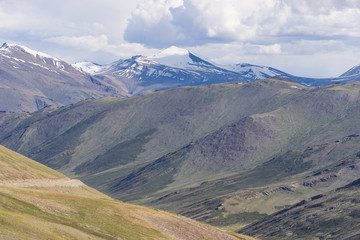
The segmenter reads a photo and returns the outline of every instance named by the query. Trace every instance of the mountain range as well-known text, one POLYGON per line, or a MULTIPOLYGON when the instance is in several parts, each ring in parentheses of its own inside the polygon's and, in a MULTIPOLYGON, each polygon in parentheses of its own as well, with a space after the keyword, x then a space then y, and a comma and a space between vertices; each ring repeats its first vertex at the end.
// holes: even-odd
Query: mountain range
POLYGON ((4 43, 0 49, 0 111, 25 111, 32 112, 50 105, 61 106, 75 103, 81 100, 108 96, 123 97, 138 95, 171 88, 229 82, 249 82, 269 77, 277 76, 287 78, 306 86, 312 86, 325 85, 336 82, 341 83, 353 81, 358 79, 360 66, 355 67, 338 77, 322 79, 307 78, 295 76, 270 67, 254 65, 244 63, 227 66, 221 66, 184 49, 173 47, 166 49, 153 57, 136 56, 123 60, 119 60, 107 65, 102 65, 86 62, 80 62, 72 65, 50 55, 32 50, 24 46, 4 43))
MULTIPOLYGON (((20 113, 0 112, 0 144, 32 158, 39 162, 70 176, 79 178, 87 184, 117 199, 163 209, 232 230, 239 230, 247 224, 253 224, 280 211, 290 208, 303 200, 321 194, 327 194, 356 180, 360 169, 359 147, 360 89, 359 81, 315 87, 307 87, 290 80, 276 77, 250 82, 236 82, 177 88, 126 98, 109 97, 95 100, 85 100, 78 103, 62 107, 49 107, 33 113, 20 113)), ((322 231, 332 235, 332 229, 324 228, 308 230, 307 234, 312 237, 322 231)), ((249 230, 245 233, 256 236, 264 236, 269 233, 249 230)), ((293 236, 300 236, 302 230, 294 229, 293 236)), ((359 229, 354 228, 352 235, 359 229)), ((318 221, 326 221, 325 217, 318 221)))
MULTIPOLYGON (((14 169, 0 163, 5 172, 18 179, 23 175, 25 187, 32 186, 29 190, 12 189, 8 186, 0 187, 4 202, 13 203, 9 216, 15 219, 16 209, 37 209, 26 211, 26 219, 35 219, 39 209, 49 209, 38 221, 51 220, 49 225, 84 226, 82 234, 90 234, 102 237, 117 235, 104 226, 91 220, 94 216, 88 211, 94 204, 104 206, 105 215, 99 215, 101 220, 124 221, 129 228, 156 240, 157 233, 167 235, 174 225, 182 223, 171 220, 173 215, 162 212, 155 216, 157 211, 145 208, 143 213, 129 213, 130 218, 120 219, 107 213, 126 208, 139 209, 133 205, 107 205, 108 197, 84 185, 82 191, 52 185, 46 189, 35 190, 31 179, 65 178, 76 185, 84 183, 118 200, 162 209, 229 230, 265 239, 357 239, 360 234, 359 216, 360 132, 360 65, 335 78, 315 79, 294 76, 273 68, 248 64, 222 66, 186 50, 174 47, 167 49, 152 57, 137 56, 105 65, 82 62, 71 65, 54 57, 15 44, 4 44, 0 50, 0 144, 37 161, 31 171, 19 163, 14 169), (84 214, 80 216, 63 214, 63 209, 84 214), (65 191, 71 195, 59 197, 65 201, 59 203, 58 191, 65 191), (45 202, 35 196, 37 193, 46 198, 45 202), (71 180, 62 174, 81 180, 71 180), (62 173, 43 167, 40 163, 62 173), (86 227, 93 229, 102 229, 99 233, 86 227), (75 194, 84 194, 85 199, 75 194), (130 221, 138 218, 136 223, 130 221)), ((17 162, 25 158, 1 147, 0 153, 17 162)), ((9 226, 17 226, 13 220, 9 226)), ((66 234, 72 234, 68 228, 66 234)))

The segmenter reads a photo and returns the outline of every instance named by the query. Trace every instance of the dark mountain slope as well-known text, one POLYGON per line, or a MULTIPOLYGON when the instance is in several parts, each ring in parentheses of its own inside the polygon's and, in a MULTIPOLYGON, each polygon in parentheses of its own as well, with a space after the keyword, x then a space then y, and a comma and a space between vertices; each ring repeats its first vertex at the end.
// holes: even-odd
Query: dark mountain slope
MULTIPOLYGON (((6 127, 7 131, 1 133, 2 143, 20 152, 28 154, 40 161, 47 161, 71 157, 71 164, 59 165, 51 165, 71 172, 78 166, 117 149, 116 146, 138 145, 140 141, 131 140, 142 139, 142 152, 130 147, 128 151, 136 151, 136 157, 132 159, 131 164, 136 160, 141 164, 150 160, 155 160, 164 155, 175 151, 223 127, 249 115, 275 109, 296 96, 303 90, 291 88, 294 83, 277 80, 269 80, 251 84, 237 84, 209 85, 196 88, 184 88, 155 93, 144 96, 126 99, 107 98, 94 101, 87 101, 58 109, 49 109, 29 115, 29 117, 15 126, 13 130, 9 130, 10 126, 6 127), (79 151, 74 152, 74 148, 78 148, 79 151)), ((88 166, 85 170, 78 169, 78 173, 92 171, 88 166)), ((119 162, 117 166, 124 165, 119 162)), ((7 113, 3 113, 4 118, 7 113)))
POLYGON ((312 239, 317 236, 320 239, 359 239, 360 235, 360 191, 359 179, 358 179, 344 187, 338 189, 324 194, 313 196, 312 198, 304 200, 288 208, 267 217, 262 220, 244 228, 240 232, 249 234, 264 239, 312 239))
MULTIPOLYGON (((338 180, 331 184, 334 179, 331 174, 313 175, 322 168, 332 169, 332 164, 339 164, 356 153, 357 137, 345 144, 347 136, 359 134, 360 105, 359 82, 307 88, 291 81, 277 78, 247 83, 230 83, 173 89, 125 99, 111 98, 84 101, 73 105, 60 108, 49 108, 30 114, 19 114, 0 113, 0 120, 5 131, 0 133, 0 142, 5 145, 65 173, 77 175, 88 184, 121 199, 168 209, 198 219, 226 226, 235 224, 238 230, 242 224, 254 221, 265 214, 272 214, 278 209, 297 202, 307 196, 315 195, 317 191, 324 192, 344 185, 354 180, 352 174, 335 174, 338 180), (323 178, 328 180, 314 188, 303 186, 302 182, 313 186, 323 178), (255 196, 252 202, 242 195, 255 196), (272 192, 271 197, 266 198, 263 192, 272 192), (294 190, 293 184, 300 187, 294 190)), ((343 168, 335 168, 335 172, 343 168)))
POLYGON ((359 148, 360 138, 357 134, 330 143, 313 146, 302 149, 292 150, 273 158, 249 171, 244 171, 225 178, 204 182, 197 186, 187 188, 162 196, 151 202, 151 205, 166 209, 172 209, 184 215, 200 220, 223 226, 234 225, 234 229, 260 218, 265 215, 273 213, 285 207, 308 197, 346 185, 360 174, 360 167, 359 148))
MULTIPOLYGON (((251 169, 264 162, 285 153, 290 149, 296 149, 337 140, 350 134, 359 132, 357 117, 359 113, 358 107, 359 99, 358 93, 349 84, 348 88, 343 86, 333 86, 331 90, 327 88, 319 88, 310 90, 301 97, 295 98, 274 111, 248 116, 230 125, 225 126, 183 148, 171 155, 166 156, 166 161, 181 164, 176 168, 170 164, 172 170, 174 185, 185 184, 186 185, 206 179, 206 176, 220 176, 224 174, 251 169)), ((123 179, 119 178, 117 186, 112 190, 116 191, 117 187, 131 185, 133 180, 130 176, 136 175, 139 180, 140 172, 135 172, 123 179)), ((149 174, 153 182, 157 182, 157 174, 149 174)), ((165 160, 161 158, 156 162, 161 163, 165 160)), ((134 194, 132 199, 137 199, 138 195, 134 194)), ((120 191, 121 196, 127 192, 120 191)), ((136 191, 132 188, 130 192, 136 191)), ((140 192, 146 189, 139 189, 140 192)), ((160 165, 155 168, 159 169, 160 165)))

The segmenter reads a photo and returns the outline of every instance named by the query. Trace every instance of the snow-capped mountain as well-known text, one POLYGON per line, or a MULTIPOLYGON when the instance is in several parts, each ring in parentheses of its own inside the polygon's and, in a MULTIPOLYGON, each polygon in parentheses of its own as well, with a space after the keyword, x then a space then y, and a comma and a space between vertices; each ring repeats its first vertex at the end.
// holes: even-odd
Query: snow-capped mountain
POLYGON ((108 67, 106 66, 102 66, 98 64, 90 62, 86 62, 86 61, 84 62, 79 62, 72 64, 72 68, 73 67, 82 72, 92 74, 100 72, 108 67))
POLYGON ((341 75, 339 76, 342 77, 358 76, 360 75, 360 65, 356 65, 358 66, 355 66, 350 69, 341 75))
POLYGON ((172 47, 165 49, 161 51, 157 54, 149 58, 152 60, 163 65, 165 65, 176 68, 192 70, 205 70, 207 69, 212 71, 217 68, 221 68, 215 63, 211 61, 201 57, 185 49, 172 46, 172 47))
MULTIPOLYGON (((105 77, 113 82, 122 83, 128 90, 129 94, 134 95, 165 89, 177 87, 198 85, 234 81, 247 81, 247 79, 235 72, 222 68, 216 66, 190 52, 184 55, 171 56, 172 61, 171 66, 164 64, 165 58, 148 58, 143 56, 135 56, 126 60, 117 62, 106 68, 106 70, 96 73, 95 76, 100 76, 105 77), (176 59, 182 61, 173 61, 176 59)), ((170 60, 169 56, 165 57, 170 60)))
POLYGON ((16 68, 16 65, 19 65, 19 62, 24 63, 28 63, 41 68, 54 71, 54 72, 59 71, 66 72, 69 66, 70 65, 62 61, 57 58, 41 52, 35 51, 24 46, 13 44, 4 43, 0 48, 0 54, 2 58, 7 58, 14 63, 14 67, 16 68), (48 67, 51 66, 51 69, 48 67))
POLYGON ((185 49, 172 46, 151 57, 137 56, 111 64, 96 74, 110 77, 113 81, 122 82, 127 89, 130 95, 141 94, 157 90, 176 87, 207 84, 238 81, 243 82, 248 82, 275 76, 286 78, 294 81, 306 86, 312 86, 325 85, 338 82, 347 82, 356 80, 360 80, 360 74, 355 71, 360 71, 360 68, 353 68, 350 72, 339 77, 329 78, 310 78, 295 76, 271 67, 256 65, 245 63, 226 66, 222 66, 199 56, 185 49))
POLYGON ((171 88, 228 82, 248 82, 270 77, 277 76, 290 79, 306 86, 313 86, 322 85, 360 80, 360 66, 356 66, 338 77, 321 79, 298 77, 271 67, 250 64, 246 63, 222 66, 199 56, 185 49, 174 47, 167 48, 152 57, 136 56, 123 60, 119 60, 103 66, 95 63, 85 62, 76 63, 71 65, 57 58, 44 53, 38 52, 20 45, 4 43, 0 49, 0 110, 15 111, 33 111, 49 105, 64 105, 72 103, 88 98, 96 98, 106 96, 131 96, 171 88))
POLYGON ((290 75, 286 73, 281 71, 274 68, 256 65, 254 65, 246 63, 242 63, 240 64, 232 65, 225 67, 228 69, 232 71, 236 72, 249 79, 256 80, 257 80, 275 76, 286 77, 290 75))
POLYGON ((271 67, 256 65, 245 63, 241 63, 243 64, 238 64, 225 67, 228 69, 239 73, 244 77, 251 81, 262 79, 275 76, 289 79, 296 82, 308 87, 312 86, 316 86, 327 85, 333 83, 344 83, 352 81, 360 80, 360 66, 354 67, 338 77, 328 78, 312 78, 290 75, 292 74, 287 73, 271 67))
POLYGON ((31 112, 40 109, 49 105, 65 105, 78 102, 78 101, 89 98, 96 98, 113 95, 120 96, 128 96, 124 91, 123 95, 120 89, 114 89, 101 82, 101 79, 94 78, 76 69, 69 64, 59 59, 44 53, 38 52, 20 45, 4 43, 0 48, 0 111, 27 111, 31 112))

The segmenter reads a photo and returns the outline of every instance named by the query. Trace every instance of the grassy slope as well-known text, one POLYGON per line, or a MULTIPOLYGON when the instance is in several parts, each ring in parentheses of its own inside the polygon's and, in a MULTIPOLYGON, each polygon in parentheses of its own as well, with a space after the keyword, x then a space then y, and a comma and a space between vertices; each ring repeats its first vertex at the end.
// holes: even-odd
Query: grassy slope
POLYGON ((23 156, 0 145, 0 181, 22 180, 39 179, 51 179, 66 178, 66 176, 37 162, 31 160, 23 156))
POLYGON ((17 120, 5 134, 0 131, 0 138, 2 143, 66 173, 77 174, 89 184, 118 198, 156 206, 220 225, 237 227, 257 219, 265 214, 270 214, 307 196, 333 189, 338 184, 345 184, 352 180, 344 177, 335 184, 324 184, 317 188, 300 188, 290 194, 285 190, 281 190, 282 185, 288 187, 303 182, 308 173, 312 181, 319 181, 320 177, 328 178, 327 174, 311 176, 322 167, 326 168, 336 162, 342 161, 342 154, 349 158, 356 147, 345 144, 341 151, 330 151, 331 158, 326 157, 328 151, 313 151, 311 160, 304 160, 309 154, 308 149, 342 140, 346 136, 360 132, 359 82, 321 87, 307 88, 288 81, 269 79, 247 84, 232 83, 175 89, 127 99, 106 98, 94 101, 86 101, 59 109, 50 109, 35 113, 24 120, 17 120), (240 197, 244 192, 257 198, 244 199, 240 197), (250 203, 268 207, 258 209, 250 203), (103 171, 95 172, 100 165, 103 171), (263 196, 270 191, 272 196, 263 196), (298 174, 292 179, 288 176, 298 174))
POLYGON ((347 184, 357 177, 360 173, 360 159, 359 150, 360 138, 357 134, 326 144, 318 145, 302 149, 291 151, 272 159, 252 170, 240 173, 224 178, 206 182, 198 186, 177 191, 161 197, 151 203, 154 206, 175 211, 189 217, 208 222, 220 226, 226 226, 232 229, 238 229, 247 224, 286 207, 308 197, 334 189, 347 184))
MULTIPOLYGON (((113 150, 116 151, 116 146, 125 143, 142 136, 146 138, 146 134, 151 134, 149 139, 143 140, 142 148, 144 152, 138 153, 138 147, 129 149, 138 154, 131 160, 142 162, 152 160, 177 150, 192 142, 216 130, 251 114, 264 112, 275 109, 297 94, 299 90, 291 89, 289 84, 278 81, 247 84, 226 84, 177 89, 126 99, 107 98, 94 101, 87 101, 57 110, 47 110, 35 113, 15 127, 11 133, 1 134, 1 142, 5 145, 31 156, 37 160, 42 161, 52 158, 55 168, 70 172, 83 163, 89 162, 113 150), (66 159, 70 162, 64 164, 66 159)), ((94 171, 89 164, 85 173, 94 171)), ((82 173, 80 168, 77 173, 82 173)), ((117 165, 122 165, 120 161, 117 165)))
MULTIPOLYGON (((276 80, 248 84, 239 84, 233 83, 171 90, 128 99, 120 99, 110 98, 93 101, 87 101, 57 110, 47 110, 35 113, 25 120, 19 123, 12 131, 5 134, 0 133, 1 143, 65 173, 89 176, 93 175, 99 166, 99 161, 113 162, 107 166, 100 163, 105 169, 106 173, 98 178, 98 174, 94 180, 86 178, 89 183, 96 182, 103 184, 114 175, 123 176, 146 163, 173 152, 227 125, 232 124, 249 115, 276 109, 298 95, 303 90, 291 88, 294 83, 283 82, 276 80)), ((208 176, 207 171, 202 176, 208 176)), ((213 165, 216 165, 217 158, 213 165)))
POLYGON ((343 187, 327 193, 314 196, 291 206, 243 229, 240 232, 253 235, 265 239, 313 239, 317 236, 317 239, 359 239, 360 235, 360 195, 359 186, 360 180, 358 179, 343 187))
MULTIPOLYGON (((57 186, 49 187, 25 188, 13 187, 4 185, 0 187, 0 239, 7 239, 138 239, 252 239, 245 236, 235 234, 236 238, 212 227, 178 216, 157 210, 116 201, 86 186, 76 187, 57 186)), ((26 181, 33 179, 45 179, 64 178, 65 176, 57 172, 1 146, 0 148, 1 180, 26 181)))
POLYGON ((336 183, 329 186, 298 188, 292 195, 285 191, 278 190, 270 197, 257 197, 257 201, 251 200, 234 200, 234 192, 239 191, 239 195, 248 188, 263 187, 257 190, 250 190, 251 194, 260 195, 269 188, 271 189, 303 181, 302 176, 291 179, 288 177, 297 174, 306 174, 321 168, 329 167, 335 162, 341 162, 346 157, 356 154, 358 142, 357 138, 349 143, 344 136, 359 132, 359 82, 346 85, 335 85, 328 87, 311 89, 302 96, 271 112, 251 116, 251 121, 241 121, 237 124, 228 126, 199 140, 190 146, 135 171, 124 178, 119 178, 112 189, 114 196, 128 200, 139 201, 139 197, 145 199, 144 203, 180 213, 184 215, 222 225, 227 225, 237 223, 243 224, 257 219, 264 214, 269 214, 311 195, 333 189, 352 180, 353 175, 338 177, 336 183), (254 164, 263 152, 268 153, 268 162, 262 163, 252 170, 233 174, 231 177, 205 182, 203 175, 215 176, 201 170, 212 167, 219 173, 226 167, 235 167, 243 160, 245 164, 254 164), (180 190, 179 185, 187 180, 189 185, 195 182, 191 187, 180 190), (218 205, 226 204, 229 205, 217 214, 218 205), (162 182, 172 183, 165 188, 161 188, 162 182), (279 146, 283 149, 274 155, 271 151, 276 151, 279 146), (228 206, 231 205, 246 205, 243 207, 228 206), (259 206, 266 206, 266 210, 259 208, 259 206), (154 190, 163 190, 154 194, 154 190), (310 148, 318 149, 310 152, 310 148), (252 144, 246 145, 247 140, 252 144), (242 216, 242 211, 247 216, 242 216), (326 148, 320 144, 326 144, 326 148))

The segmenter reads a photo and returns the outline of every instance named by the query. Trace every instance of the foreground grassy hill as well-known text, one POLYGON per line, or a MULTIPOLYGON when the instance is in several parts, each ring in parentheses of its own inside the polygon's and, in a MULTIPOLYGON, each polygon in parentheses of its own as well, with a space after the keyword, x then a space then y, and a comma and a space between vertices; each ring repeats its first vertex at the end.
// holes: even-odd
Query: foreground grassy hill
POLYGON ((252 239, 245 236, 233 234, 233 236, 213 227, 185 218, 154 209, 124 203, 114 200, 99 192, 82 184, 75 184, 63 175, 59 173, 10 150, 0 146, 0 163, 1 167, 0 184, 0 239, 7 239, 230 239, 252 239))
POLYGON ((60 108, 50 108, 34 113, 0 113, 0 143, 64 173, 79 177, 87 184, 118 199, 160 208, 213 224, 235 230, 288 207, 306 198, 342 187, 354 180, 359 173, 358 151, 360 127, 360 82, 308 88, 287 80, 274 78, 250 83, 231 83, 174 89, 126 99, 110 98, 86 101, 60 108))
POLYGON ((0 181, 3 182, 8 181, 42 179, 59 179, 66 178, 66 176, 37 162, 33 161, 29 161, 29 159, 19 154, 13 152, 0 145, 0 181))

